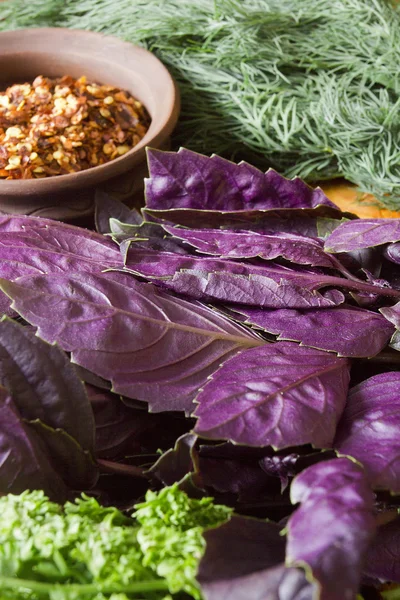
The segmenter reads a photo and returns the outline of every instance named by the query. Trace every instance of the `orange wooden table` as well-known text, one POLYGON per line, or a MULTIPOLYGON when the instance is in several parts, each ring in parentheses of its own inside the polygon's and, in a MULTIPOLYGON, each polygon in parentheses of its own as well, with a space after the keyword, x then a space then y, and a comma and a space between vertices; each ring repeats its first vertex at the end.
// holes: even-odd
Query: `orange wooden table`
POLYGON ((400 218, 400 211, 391 211, 385 208, 371 195, 360 193, 355 186, 343 180, 324 182, 319 185, 331 201, 335 203, 344 211, 352 212, 363 218, 400 218))

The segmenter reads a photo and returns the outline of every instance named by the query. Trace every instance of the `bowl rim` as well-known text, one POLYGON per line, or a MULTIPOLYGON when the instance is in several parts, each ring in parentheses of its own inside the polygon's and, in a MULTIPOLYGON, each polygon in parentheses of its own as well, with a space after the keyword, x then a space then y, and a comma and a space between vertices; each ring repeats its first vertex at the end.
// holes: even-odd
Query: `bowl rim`
MULTIPOLYGON (((61 33, 66 36, 85 36, 112 43, 126 53, 131 53, 137 57, 138 53, 143 55, 147 61, 156 66, 158 78, 162 77, 166 88, 164 101, 168 100, 163 118, 157 122, 157 126, 152 130, 153 119, 147 132, 137 145, 132 148, 125 154, 106 163, 77 172, 52 177, 8 180, 0 179, 0 195, 28 195, 52 192, 59 187, 66 191, 79 186, 86 188, 92 185, 125 173, 145 158, 146 147, 155 147, 166 140, 173 130, 177 122, 180 109, 180 98, 179 89, 174 79, 167 68, 153 53, 142 47, 107 34, 81 29, 73 29, 62 27, 41 27, 0 32, 0 42, 8 37, 22 36, 33 37, 40 41, 46 36, 57 36, 61 33)), ((32 48, 31 54, 45 53, 40 47, 32 48)), ((29 53, 28 49, 20 51, 9 51, 12 55, 29 53)), ((82 58, 84 60, 85 53, 83 49, 82 58)))

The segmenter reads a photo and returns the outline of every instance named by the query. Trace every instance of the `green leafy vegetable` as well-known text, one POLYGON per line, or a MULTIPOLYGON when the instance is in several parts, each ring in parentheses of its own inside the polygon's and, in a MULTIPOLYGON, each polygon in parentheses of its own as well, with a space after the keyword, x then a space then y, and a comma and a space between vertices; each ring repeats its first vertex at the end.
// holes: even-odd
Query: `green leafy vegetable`
POLYGON ((382 598, 384 598, 384 600, 400 600, 400 588, 396 587, 395 589, 390 589, 386 591, 382 592, 382 598))
POLYGON ((184 590, 194 598, 202 598, 195 578, 199 562, 205 550, 205 541, 202 535, 206 529, 215 527, 229 519, 231 512, 229 508, 212 504, 212 498, 190 499, 176 485, 162 490, 159 494, 148 492, 145 503, 138 505, 132 520, 115 508, 103 508, 95 499, 84 496, 73 503, 68 502, 62 507, 50 501, 41 491, 25 492, 18 496, 8 495, 0 499, 0 588, 4 598, 39 600, 77 600, 81 598, 120 600, 142 597, 160 600, 169 598, 168 591, 175 593, 184 590))
POLYGON ((165 578, 171 592, 177 592, 183 589, 189 593, 195 598, 201 598, 195 580, 198 565, 205 549, 205 542, 202 536, 203 531, 214 527, 227 519, 232 512, 228 507, 212 505, 212 498, 191 499, 182 492, 178 492, 177 486, 164 488, 158 495, 150 491, 146 494, 146 502, 136 506, 137 510, 134 515, 142 527, 138 533, 137 538, 144 556, 143 564, 153 570, 161 577, 165 578))

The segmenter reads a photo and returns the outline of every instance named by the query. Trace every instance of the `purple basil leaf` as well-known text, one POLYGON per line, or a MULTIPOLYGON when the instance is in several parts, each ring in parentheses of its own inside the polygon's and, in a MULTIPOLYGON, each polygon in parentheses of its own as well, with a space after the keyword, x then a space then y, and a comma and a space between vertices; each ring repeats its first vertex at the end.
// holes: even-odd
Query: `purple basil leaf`
POLYGON ((180 481, 189 473, 194 470, 193 457, 193 451, 197 438, 196 434, 186 433, 177 440, 175 446, 169 450, 165 452, 147 472, 146 474, 155 478, 160 481, 163 485, 168 486, 180 481))
POLYGON ((379 353, 387 344, 394 331, 393 327, 387 320, 377 313, 363 309, 349 306, 340 306, 333 308, 299 310, 289 309, 265 310, 244 307, 233 309, 245 317, 245 323, 252 325, 278 336, 278 340, 287 340, 299 342, 303 345, 323 350, 336 352, 339 356, 352 357, 371 357, 379 353))
MULTIPOLYGON (((80 380, 90 385, 103 390, 110 390, 111 386, 110 382, 98 376, 84 368, 80 366, 75 364, 74 366, 80 380)), ((88 393, 88 389, 86 387, 87 391, 88 393)))
POLYGON ((212 439, 224 439, 250 446, 272 446, 277 449, 304 444, 312 444, 316 447, 323 448, 331 447, 338 422, 345 405, 349 380, 349 361, 318 350, 306 348, 287 342, 277 342, 263 347, 250 349, 228 360, 212 377, 197 397, 198 406, 195 415, 199 418, 195 431, 201 436, 212 439))
POLYGON ((367 280, 372 282, 374 278, 379 278, 382 270, 382 249, 378 247, 364 248, 343 254, 340 254, 340 259, 351 271, 356 272, 359 270, 363 273, 367 275, 367 280))
POLYGON ((186 229, 169 226, 163 226, 169 234, 185 241, 202 253, 218 256, 222 258, 236 259, 253 258, 259 257, 266 260, 272 260, 279 257, 294 263, 338 269, 338 261, 324 252, 322 242, 316 239, 290 234, 281 233, 276 235, 266 235, 250 232, 237 232, 226 230, 204 229, 186 229))
POLYGON ((320 188, 313 189, 299 179, 288 180, 271 169, 265 174, 247 163, 242 163, 238 165, 214 155, 210 158, 182 148, 176 153, 149 149, 147 153, 150 178, 146 180, 146 204, 149 209, 157 210, 174 209, 196 209, 218 211, 246 211, 284 209, 299 209, 314 208, 324 205, 337 210, 337 206, 326 197, 320 188))
POLYGON ((36 216, 20 215, 6 215, 0 213, 0 229, 1 233, 12 232, 27 232, 33 230, 45 230, 49 229, 50 231, 61 230, 68 231, 66 230, 79 231, 85 234, 91 234, 96 238, 100 237, 98 233, 77 226, 46 218, 36 216))
POLYGON ((108 238, 100 234, 76 226, 38 217, 24 216, 11 216, 0 216, 1 246, 8 247, 18 246, 22 248, 28 244, 44 250, 57 250, 66 254, 80 256, 86 259, 98 262, 102 260, 112 263, 118 261, 118 247, 108 238))
POLYGON ((282 563, 281 565, 239 577, 229 576, 224 579, 218 577, 218 573, 215 574, 215 579, 209 581, 205 581, 201 587, 206 600, 314 600, 316 591, 315 586, 307 581, 304 571, 294 568, 288 568, 282 563))
MULTIPOLYGON (((357 303, 361 307, 372 307, 376 308, 378 304, 382 302, 380 297, 380 293, 372 292, 372 290, 368 292, 363 291, 357 292, 351 292, 351 296, 357 303)), ((390 289, 392 294, 393 289, 390 283, 385 279, 378 278, 365 268, 364 267, 361 271, 366 278, 366 281, 377 288, 386 289, 390 289)), ((396 289, 394 291, 396 294, 396 289)))
POLYGON ((141 250, 134 247, 128 253, 126 261, 126 270, 135 274, 157 282, 164 287, 184 295, 203 301, 220 301, 278 308, 285 307, 304 308, 333 306, 344 301, 344 296, 340 291, 334 290, 321 294, 314 288, 323 287, 325 280, 327 285, 341 284, 347 280, 335 277, 325 277, 314 273, 298 271, 273 265, 262 266, 211 258, 200 258, 164 252, 141 250))
POLYGON ((144 221, 139 212, 134 213, 137 217, 137 222, 125 222, 115 218, 110 218, 110 231, 112 238, 116 240, 130 238, 136 238, 151 237, 149 235, 152 230, 151 226, 157 227, 156 231, 162 229, 161 225, 144 221), (141 235, 140 231, 146 231, 147 236, 141 235))
POLYGON ((294 234, 318 237, 316 222, 318 215, 325 215, 335 217, 343 214, 325 205, 312 209, 280 209, 265 211, 242 211, 230 212, 194 209, 181 209, 153 210, 146 208, 141 209, 146 220, 162 224, 172 224, 192 228, 204 228, 213 229, 218 228, 239 231, 252 231, 262 234, 271 234, 283 232, 294 234))
POLYGON ((355 281, 340 277, 330 275, 298 265, 291 268, 264 261, 254 263, 234 261, 225 259, 175 254, 177 253, 148 250, 134 246, 129 251, 126 258, 126 270, 147 279, 152 280, 179 293, 209 301, 213 299, 241 303, 240 294, 246 297, 249 304, 267 306, 278 308, 300 308, 316 306, 331 306, 343 302, 344 298, 343 294, 335 289, 321 296, 317 291, 325 287, 337 287, 357 292, 365 292, 400 298, 400 290, 393 289, 357 280, 355 281), (230 293, 229 286, 234 288, 230 293), (232 275, 243 276, 238 278, 232 275))
POLYGON ((134 223, 139 224, 142 220, 141 215, 136 211, 131 209, 127 206, 102 190, 97 189, 95 193, 95 223, 97 232, 104 234, 111 233, 110 222, 111 218, 117 219, 125 223, 134 223))
POLYGON ((229 521, 217 528, 206 531, 204 535, 206 542, 206 552, 200 563, 198 577, 200 582, 220 579, 240 577, 278 565, 284 561, 285 555, 285 539, 281 534, 281 527, 275 523, 239 516, 233 515, 229 521))
MULTIPOLYGON (((125 240, 121 240, 119 243, 121 255, 124 262, 125 264, 127 257, 128 253, 131 246, 132 240, 133 239, 127 239, 125 240)), ((143 240, 140 240, 138 243, 136 239, 135 242, 140 244, 143 240)))
POLYGON ((251 232, 268 235, 285 233, 318 238, 317 217, 307 213, 306 209, 271 211, 260 213, 256 211, 228 213, 196 210, 168 210, 168 217, 173 217, 166 221, 146 213, 146 209, 143 209, 147 219, 162 225, 174 223, 178 225, 195 228, 217 228, 241 232, 251 232))
POLYGON ((150 285, 138 282, 130 275, 119 273, 109 273, 102 275, 77 274, 72 276, 55 275, 21 278, 15 283, 2 280, 2 288, 13 300, 13 307, 31 324, 37 326, 39 336, 51 343, 57 343, 65 350, 71 352, 73 361, 100 376, 113 382, 113 391, 128 397, 148 402, 153 412, 169 410, 192 410, 192 401, 198 390, 219 365, 239 350, 265 344, 260 338, 213 311, 199 304, 191 303, 162 292, 150 285))
POLYGON ((285 543, 278 525, 264 521, 237 516, 233 516, 229 522, 217 528, 205 532, 206 550, 199 567, 198 578, 205 600, 313 600, 313 586, 306 581, 303 571, 296 569, 286 569, 283 564, 285 543))
POLYGON ((38 420, 28 421, 30 427, 34 429, 46 446, 52 461, 60 475, 70 488, 84 490, 92 488, 97 482, 99 473, 98 468, 91 454, 90 454, 79 445, 76 439, 61 429, 55 429, 38 420))
MULTIPOLYGON (((23 275, 35 275, 47 273, 74 272, 100 272, 108 268, 117 268, 123 266, 123 261, 117 245, 102 235, 69 225, 32 217, 13 217, 6 221, 0 216, 0 229, 2 233, 0 239, 0 277, 13 281, 23 275), (8 231, 8 227, 20 229, 8 231)), ((1 293, 0 300, 0 311, 8 314, 9 300, 1 293)))
POLYGON ((63 478, 70 487, 81 489, 90 488, 97 480, 97 469, 93 462, 94 448, 94 422, 92 410, 83 385, 65 353, 56 346, 51 346, 41 340, 28 328, 7 319, 0 322, 0 384, 9 391, 21 417, 32 425, 45 443, 52 458, 63 478))
POLYGON ((215 495, 215 492, 233 494, 237 497, 239 502, 247 502, 254 503, 258 501, 265 501, 275 492, 271 479, 260 466, 260 462, 266 454, 274 453, 270 448, 265 449, 251 448, 224 443, 212 446, 204 445, 200 446, 196 462, 198 476, 202 486, 210 490, 211 494, 215 495))
POLYGON ((202 301, 210 302, 215 301, 230 303, 246 304, 252 306, 275 308, 287 307, 302 308, 334 306, 344 301, 344 295, 337 290, 325 293, 313 292, 291 283, 283 281, 277 284, 272 278, 257 275, 248 277, 224 272, 217 272, 206 274, 195 271, 185 271, 175 274, 171 280, 163 282, 163 287, 183 295, 202 301))
POLYGON ((262 458, 259 463, 264 472, 270 476, 279 477, 281 484, 281 492, 283 493, 289 483, 289 478, 294 476, 296 473, 295 466, 300 455, 293 453, 282 456, 283 455, 273 455, 262 458))
POLYGON ((38 228, 45 229, 49 226, 59 225, 62 227, 71 227, 70 225, 66 225, 62 223, 58 223, 50 219, 47 219, 40 217, 21 215, 8 215, 0 214, 0 230, 2 233, 14 231, 27 231, 32 228, 38 228))
POLYGON ((319 584, 321 600, 354 600, 358 590, 364 558, 375 529, 375 519, 373 513, 374 496, 361 467, 346 458, 342 458, 322 462, 309 467, 295 478, 291 487, 291 502, 301 504, 289 519, 287 529, 286 566, 308 566, 315 581, 319 584))
POLYGON ((400 563, 399 559, 400 551, 400 516, 397 519, 379 527, 376 535, 368 551, 366 563, 363 571, 369 576, 384 581, 388 581, 400 583, 400 563))
POLYGON ((35 336, 33 332, 11 320, 7 319, 0 322, 0 384, 9 391, 22 417, 29 421, 38 420, 55 429, 61 429, 74 438, 79 445, 90 453, 94 454, 94 421, 92 409, 84 387, 65 353, 59 347, 49 345, 35 336))
MULTIPOLYGON (((135 243, 131 248, 127 256, 126 263, 126 268, 143 277, 151 279, 153 278, 160 279, 171 278, 176 272, 190 270, 208 273, 218 272, 219 271, 248 276, 257 274, 266 276, 270 275, 267 269, 271 266, 266 263, 256 265, 244 262, 237 262, 215 258, 186 255, 182 255, 171 252, 153 250, 144 248, 135 243)), ((276 276, 278 282, 282 277, 282 273, 289 271, 283 267, 276 276)))
POLYGON ((400 219, 358 219, 341 224, 325 241, 325 249, 329 252, 348 252, 357 250, 363 248, 373 247, 387 243, 400 241, 400 219))
POLYGON ((384 257, 391 261, 391 262, 396 264, 400 264, 400 243, 392 243, 384 249, 383 253, 384 257))
POLYGON ((386 307, 379 309, 383 316, 395 326, 396 330, 390 342, 390 346, 399 351, 400 351, 400 302, 391 307, 386 307))
POLYGON ((110 219, 110 225, 113 239, 120 244, 120 249, 125 261, 131 243, 134 251, 138 248, 157 250, 168 252, 174 252, 180 254, 190 254, 189 248, 182 240, 167 234, 164 228, 160 225, 156 223, 143 222, 139 225, 135 225, 122 223, 114 219, 110 219))
MULTIPOLYGON (((240 229, 240 224, 234 222, 230 225, 229 220, 225 220, 225 228, 240 231, 251 231, 262 234, 271 234, 286 233, 311 237, 319 237, 317 225, 317 217, 301 214, 301 209, 297 211, 289 211, 279 216, 274 216, 271 214, 267 214, 260 220, 254 223, 248 222, 244 224, 243 230, 240 229)), ((197 227, 205 227, 204 221, 193 225, 197 227)))
MULTIPOLYGON (((53 271, 55 270, 60 271, 71 267, 71 260, 59 254, 59 248, 56 256, 52 255, 46 250, 38 249, 36 243, 31 239, 36 235, 33 231, 30 235, 25 230, 30 224, 37 225, 36 220, 23 226, 22 229, 16 232, 8 232, 2 233, 2 246, 0 246, 0 275, 5 278, 12 280, 22 275, 37 274, 48 270, 53 271)), ((4 294, 0 294, 0 312, 12 316, 14 316, 9 307, 9 300, 4 294)), ((93 266, 84 262, 85 266, 93 270, 93 266)), ((7 225, 0 219, 0 231, 2 226, 7 225)), ((39 235, 44 231, 39 229, 39 235)), ((83 269, 78 267, 78 271, 83 269)))
POLYGON ((398 351, 400 351, 400 333, 397 329, 392 338, 390 342, 390 347, 398 351))
POLYGON ((30 425, 24 422, 6 390, 0 387, 0 494, 14 493, 19 494, 28 489, 41 489, 54 500, 62 501, 66 499, 67 489, 63 481, 51 462, 43 442, 30 425))
POLYGON ((239 461, 246 461, 257 462, 265 456, 274 452, 271 448, 261 448, 235 445, 229 442, 224 442, 222 443, 201 445, 199 449, 199 455, 206 458, 239 461))
POLYGON ((343 455, 351 456, 363 464, 367 475, 373 487, 388 489, 394 492, 400 492, 400 439, 398 433, 400 425, 400 372, 388 372, 376 375, 364 381, 350 390, 346 406, 338 428, 334 444, 336 449, 343 455))
POLYGON ((24 265, 35 273, 57 272, 77 270, 82 271, 100 271, 107 268, 118 268, 122 262, 118 245, 105 236, 76 227, 56 224, 45 228, 31 228, 26 231, 13 231, 2 233, 0 240, 0 258, 1 272, 5 271, 6 261, 18 263, 17 265, 12 264, 9 268, 20 268, 18 262, 24 265))
POLYGON ((141 444, 161 425, 160 416, 150 414, 145 411, 139 411, 126 406, 116 394, 88 385, 86 387, 94 414, 96 429, 96 457, 103 459, 112 459, 129 454, 141 453, 141 444))

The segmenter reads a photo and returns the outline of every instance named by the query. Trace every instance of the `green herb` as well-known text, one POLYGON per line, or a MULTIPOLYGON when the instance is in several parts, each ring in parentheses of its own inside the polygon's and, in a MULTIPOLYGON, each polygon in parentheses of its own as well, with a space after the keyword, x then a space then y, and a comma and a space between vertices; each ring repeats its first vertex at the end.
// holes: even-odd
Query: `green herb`
POLYGON ((214 506, 211 498, 203 498, 199 500, 193 500, 183 493, 177 493, 177 487, 165 488, 157 494, 149 491, 146 496, 146 502, 136 506, 137 510, 134 515, 141 525, 137 538, 144 556, 143 565, 149 567, 168 582, 170 592, 177 592, 182 589, 189 593, 195 598, 199 598, 199 590, 195 580, 198 564, 205 548, 205 544, 202 535, 204 530, 214 527, 229 517, 231 510, 225 506, 214 506))
POLYGON ((56 600, 77 600, 85 596, 96 599, 125 600, 129 598, 169 599, 168 593, 186 592, 196 599, 201 597, 195 578, 199 561, 205 549, 203 530, 217 526, 228 519, 231 511, 226 507, 214 505, 211 498, 196 500, 190 499, 175 486, 163 489, 159 494, 148 492, 145 502, 137 506, 136 519, 126 517, 115 508, 104 508, 93 498, 86 497, 61 506, 51 502, 41 491, 25 492, 19 496, 9 495, 0 499, 0 587, 3 599, 56 600))
POLYGON ((400 588, 396 586, 396 588, 381 592, 382 598, 385 600, 400 600, 400 588))
POLYGON ((0 9, 1 29, 49 25, 90 29, 116 35, 145 46, 154 51, 172 70, 179 82, 183 99, 182 117, 174 142, 201 152, 244 158, 263 167, 271 165, 289 176, 298 175, 311 181, 343 175, 363 190, 374 193, 389 207, 400 208, 400 147, 398 134, 400 126, 399 108, 400 16, 387 0, 205 0, 199 3, 188 0, 122 0, 116 4, 113 0, 37 0, 27 3, 23 0, 9 0, 0 9))

